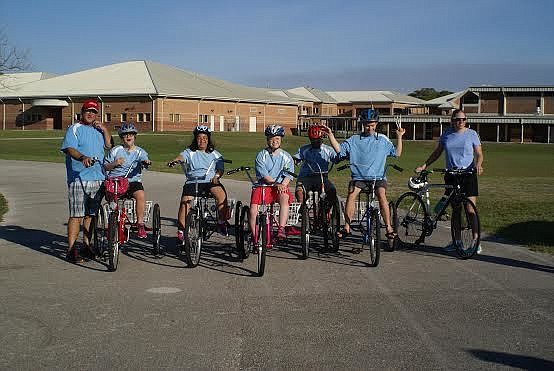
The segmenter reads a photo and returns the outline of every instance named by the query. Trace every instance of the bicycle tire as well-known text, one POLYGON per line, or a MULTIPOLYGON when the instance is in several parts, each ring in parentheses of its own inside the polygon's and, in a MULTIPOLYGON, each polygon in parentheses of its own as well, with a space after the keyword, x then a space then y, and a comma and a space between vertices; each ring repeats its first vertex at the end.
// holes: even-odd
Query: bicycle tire
POLYGON ((452 210, 451 225, 451 231, 452 239, 458 255, 461 259, 467 259, 474 256, 480 243, 480 238, 481 232, 478 211, 474 203, 469 198, 465 197, 460 200, 461 205, 455 208, 453 202, 457 201, 451 201, 452 210), (456 235, 457 231, 461 231, 459 240, 456 235), (472 218, 470 209, 474 213, 473 222, 471 220, 472 218), (476 234, 477 238, 474 238, 474 234, 476 234))
POLYGON ((243 259, 247 259, 250 253, 252 241, 252 235, 250 229, 249 218, 249 214, 250 210, 249 206, 243 206, 240 215, 240 219, 238 227, 236 231, 240 236, 240 246, 237 247, 239 251, 240 257, 243 259))
POLYGON ((105 214, 101 207, 93 218, 91 222, 92 231, 91 232, 92 240, 93 244, 94 254, 99 257, 103 257, 107 246, 107 224, 105 214))
MULTIPOLYGON (((391 200, 389 203, 389 212, 393 231, 397 233, 397 225, 398 221, 397 219, 395 203, 391 200)), ((395 250, 398 243, 398 237, 395 237, 391 242, 388 238, 384 246, 384 250, 387 251, 392 252, 395 250)))
POLYGON ((368 226, 369 240, 368 238, 369 256, 369 263, 370 267, 378 267, 380 260, 380 246, 381 242, 380 237, 380 230, 381 230, 379 213, 376 209, 371 213, 370 220, 370 225, 368 226))
POLYGON ((310 231, 309 224, 310 224, 308 208, 306 202, 304 202, 301 207, 302 208, 301 217, 301 247, 302 259, 307 259, 309 255, 310 239, 310 231))
POLYGON ((162 253, 160 244, 161 234, 161 222, 160 207, 157 203, 153 205, 152 218, 152 239, 153 251, 154 255, 158 256, 162 253))
POLYGON ((184 235, 185 247, 185 260, 189 268, 194 268, 199 264, 202 245, 202 235, 201 220, 199 216, 199 211, 195 209, 191 209, 186 218, 184 235))
POLYGON ((119 212, 115 211, 110 214, 108 222, 108 267, 109 271, 115 272, 117 270, 119 261, 119 235, 118 230, 119 226, 118 217, 118 213, 119 212))
POLYGON ((397 224, 396 229, 398 245, 409 248, 414 247, 424 241, 425 231, 425 223, 428 217, 426 208, 421 196, 414 192, 406 192, 400 196, 395 205, 396 223, 397 224))
POLYGON ((235 205, 234 218, 234 228, 235 246, 236 252, 238 256, 242 259, 244 259, 242 252, 243 248, 242 245, 243 241, 241 241, 242 233, 241 222, 240 222, 242 215, 242 201, 237 201, 235 205))
POLYGON ((259 245, 257 259, 258 276, 261 277, 263 276, 265 272, 266 256, 267 246, 271 238, 270 233, 271 233, 270 226, 266 218, 266 215, 261 215, 258 219, 258 223, 257 227, 259 232, 258 239, 260 239, 261 234, 261 244, 257 244, 259 245))
POLYGON ((327 230, 323 233, 327 234, 328 238, 331 242, 331 246, 330 251, 335 252, 335 253, 339 251, 340 243, 340 238, 338 237, 338 233, 340 229, 341 215, 341 210, 338 199, 332 203, 329 216, 329 222, 327 226, 327 230))

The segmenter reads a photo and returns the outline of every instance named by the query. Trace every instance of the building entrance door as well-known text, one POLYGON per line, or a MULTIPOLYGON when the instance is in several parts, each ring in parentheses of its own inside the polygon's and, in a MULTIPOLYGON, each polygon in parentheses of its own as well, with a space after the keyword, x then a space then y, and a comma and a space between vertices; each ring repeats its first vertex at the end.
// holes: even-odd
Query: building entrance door
POLYGON ((256 117, 250 117, 249 120, 249 132, 256 132, 256 117))

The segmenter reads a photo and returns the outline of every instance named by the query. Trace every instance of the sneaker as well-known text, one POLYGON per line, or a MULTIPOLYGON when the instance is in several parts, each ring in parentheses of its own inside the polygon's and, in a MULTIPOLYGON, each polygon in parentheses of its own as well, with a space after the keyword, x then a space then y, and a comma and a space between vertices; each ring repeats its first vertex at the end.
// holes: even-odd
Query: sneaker
POLYGON ((177 233, 177 239, 182 242, 183 240, 184 242, 184 231, 180 230, 178 230, 177 233))
POLYGON ((459 243, 459 241, 454 241, 450 243, 450 244, 443 248, 445 252, 451 252, 456 251, 456 247, 459 243))
POLYGON ((143 239, 147 237, 147 234, 145 229, 145 225, 143 224, 138 224, 137 227, 137 237, 141 239, 143 239))
MULTIPOLYGON (((477 247, 476 254, 481 254, 482 252, 482 248, 480 244, 480 242, 478 246, 477 244, 477 247)), ((476 242, 476 241, 474 241, 473 243, 475 246, 476 242)))
POLYGON ((225 236, 228 236, 228 230, 230 226, 230 224, 226 221, 222 221, 224 222, 219 221, 217 227, 217 232, 225 236))
POLYGON ((66 252, 66 260, 71 263, 82 263, 85 261, 84 260, 79 254, 78 249, 74 247, 66 252))

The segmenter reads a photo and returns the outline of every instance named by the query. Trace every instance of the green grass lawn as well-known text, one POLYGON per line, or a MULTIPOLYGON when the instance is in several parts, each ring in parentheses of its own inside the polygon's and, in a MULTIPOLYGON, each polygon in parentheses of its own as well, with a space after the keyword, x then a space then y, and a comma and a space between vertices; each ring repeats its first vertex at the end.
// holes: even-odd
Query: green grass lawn
MULTIPOLYGON (((479 179, 480 195, 478 203, 483 228, 489 235, 496 235, 542 250, 551 250, 554 245, 554 187, 554 145, 543 144, 484 143, 484 173, 479 179)), ((64 132, 60 131, 39 132, 35 131, 0 131, 0 158, 4 159, 63 162, 64 158, 59 149, 64 132), (18 138, 45 138, 23 140, 18 138)), ((176 133, 144 134, 138 136, 136 143, 148 151, 153 162, 152 170, 179 173, 180 169, 169 169, 164 165, 190 144, 192 136, 188 134, 176 133)), ((234 160, 228 168, 243 165, 252 165, 255 155, 266 143, 261 133, 229 133, 215 133, 216 148, 228 159, 234 160)), ((424 161, 435 146, 435 142, 427 141, 404 141, 404 155, 399 159, 391 161, 406 169, 402 174, 391 170, 389 177, 389 198, 394 199, 407 190, 407 181, 416 166, 424 161)), ((300 145, 307 143, 307 138, 287 136, 284 140, 283 148, 293 154, 300 145)), ((344 195, 349 175, 348 171, 338 173, 334 171, 331 176, 339 191, 344 195)), ((433 166, 438 167, 444 166, 444 159, 440 158, 433 166)), ((442 195, 439 189, 431 196, 436 200, 442 195)), ((235 174, 234 179, 244 179, 244 174, 235 174)), ((442 179, 438 173, 433 179, 439 183, 442 179)))

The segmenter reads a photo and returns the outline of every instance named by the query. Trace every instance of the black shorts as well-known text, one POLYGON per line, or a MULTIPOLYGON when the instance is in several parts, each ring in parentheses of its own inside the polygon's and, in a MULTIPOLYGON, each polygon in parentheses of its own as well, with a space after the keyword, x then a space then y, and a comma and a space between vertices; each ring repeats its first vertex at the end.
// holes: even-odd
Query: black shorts
MULTIPOLYGON (((478 185, 477 174, 473 172, 474 173, 457 177, 460 178, 460 185, 461 191, 464 195, 468 197, 475 196, 475 197, 479 195, 478 189, 478 185)), ((447 173, 444 177, 445 183, 449 185, 455 185, 457 184, 456 180, 456 176, 447 173)), ((452 189, 445 189, 445 195, 449 195, 452 191, 452 189)))
MULTIPOLYGON (((225 189, 221 183, 217 184, 214 184, 210 182, 205 183, 198 183, 198 196, 212 196, 210 190, 215 187, 221 187, 225 193, 225 189)), ((186 196, 195 196, 195 190, 196 188, 195 183, 188 183, 183 186, 182 194, 181 197, 186 196)))
POLYGON ((129 186, 127 191, 125 195, 125 198, 132 198, 135 191, 145 190, 141 182, 129 182, 129 186))
MULTIPOLYGON (((351 180, 349 184, 349 193, 353 191, 354 187, 360 188, 362 192, 368 192, 372 191, 370 186, 373 181, 355 180, 351 180)), ((376 180, 375 183, 375 191, 379 188, 387 188, 387 182, 384 178, 380 180, 376 180)))

